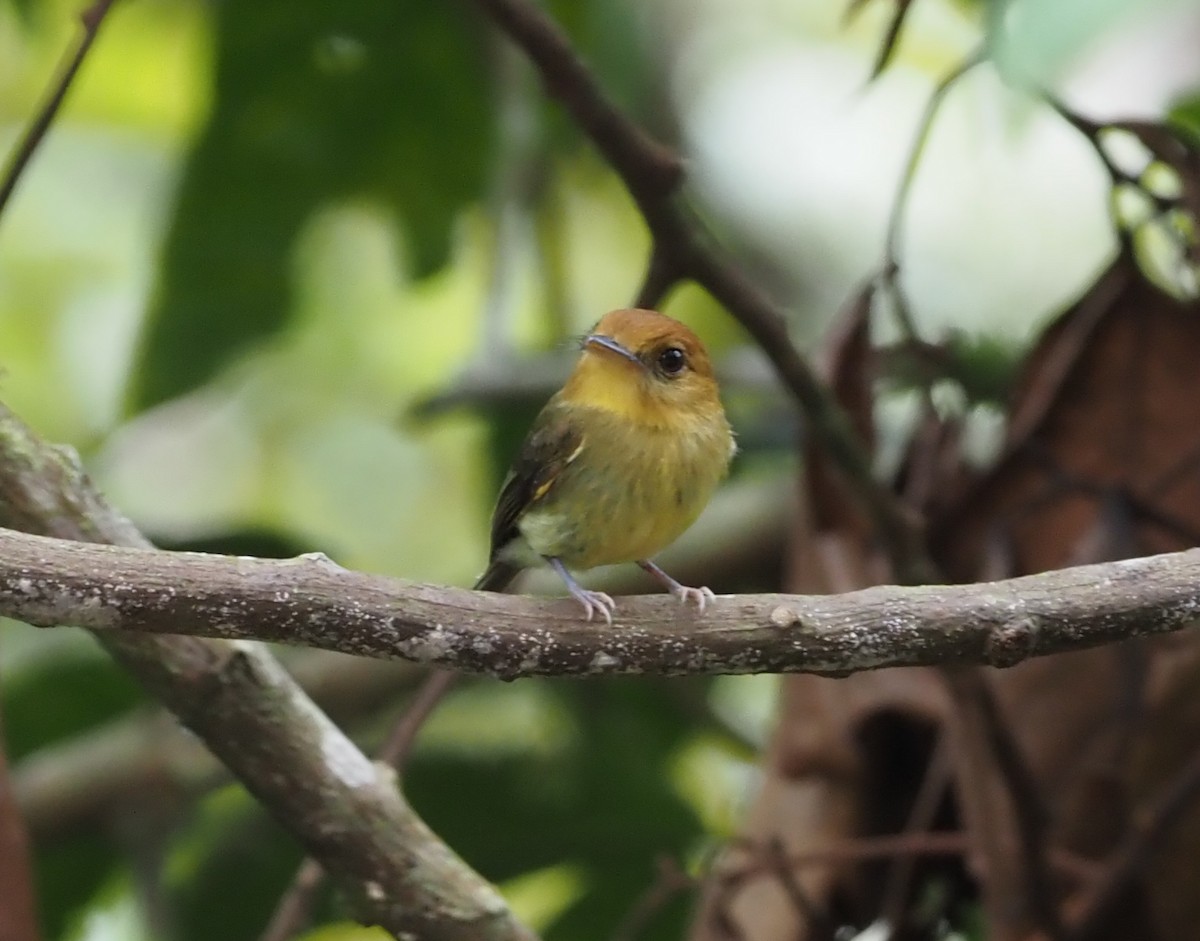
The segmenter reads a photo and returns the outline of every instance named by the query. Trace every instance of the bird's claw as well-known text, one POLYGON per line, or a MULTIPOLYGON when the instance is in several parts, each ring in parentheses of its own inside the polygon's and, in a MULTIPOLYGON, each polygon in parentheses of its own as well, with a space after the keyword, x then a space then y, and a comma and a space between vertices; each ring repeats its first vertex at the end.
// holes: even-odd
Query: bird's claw
POLYGON ((706 586, 692 587, 680 584, 671 589, 682 604, 686 604, 690 601, 695 601, 699 614, 704 612, 708 601, 715 600, 715 594, 706 586))
POLYGON ((615 609, 615 603, 611 596, 603 592, 589 590, 580 588, 579 590, 572 590, 572 594, 583 607, 586 613, 586 620, 590 622, 597 611, 601 614, 610 627, 613 622, 613 613, 615 609))

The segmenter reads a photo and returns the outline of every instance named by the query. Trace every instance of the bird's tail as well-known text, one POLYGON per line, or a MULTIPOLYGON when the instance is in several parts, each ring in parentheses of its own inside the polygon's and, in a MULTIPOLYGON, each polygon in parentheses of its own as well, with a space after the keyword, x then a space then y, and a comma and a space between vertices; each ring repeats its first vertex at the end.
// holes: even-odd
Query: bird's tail
POLYGON ((485 571, 474 584, 473 589, 478 590, 502 592, 512 583, 521 570, 519 566, 500 560, 492 560, 485 571))

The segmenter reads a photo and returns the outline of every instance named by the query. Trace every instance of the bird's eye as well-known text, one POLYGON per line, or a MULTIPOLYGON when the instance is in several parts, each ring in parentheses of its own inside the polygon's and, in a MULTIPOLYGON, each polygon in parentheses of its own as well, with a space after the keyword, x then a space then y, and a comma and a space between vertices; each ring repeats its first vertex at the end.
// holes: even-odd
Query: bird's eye
POLYGON ((686 358, 684 352, 680 348, 672 346, 666 348, 660 352, 657 358, 658 365, 664 374, 671 376, 680 373, 686 364, 686 358))

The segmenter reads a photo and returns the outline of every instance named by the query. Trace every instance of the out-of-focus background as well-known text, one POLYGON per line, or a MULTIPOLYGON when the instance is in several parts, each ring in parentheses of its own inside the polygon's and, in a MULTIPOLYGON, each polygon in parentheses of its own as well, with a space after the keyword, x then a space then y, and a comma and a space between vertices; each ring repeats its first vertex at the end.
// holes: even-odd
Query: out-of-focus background
MULTIPOLYGON (((606 310, 629 303, 643 277, 649 237, 619 182, 545 94, 538 78, 470 4, 421 0, 263 0, 253 3, 117 2, 67 101, 0 224, 0 398, 48 439, 77 447, 99 488, 160 545, 278 556, 319 549, 347 567, 466 586, 484 566, 490 503, 507 460, 537 408, 569 368, 571 341, 606 310)), ((1092 120, 1200 115, 1200 8, 1186 1, 1015 0, 1007 5, 915 0, 883 75, 869 79, 895 5, 814 0, 555 0, 547 3, 621 106, 685 155, 688 200, 751 276, 790 312, 797 342, 813 347, 854 287, 880 270, 888 221, 921 114, 939 81, 984 47, 992 58, 952 86, 921 155, 901 230, 902 282, 920 332, 931 339, 959 333, 1003 363, 1023 351, 1054 314, 1087 288, 1115 251, 1107 174, 1090 142, 1045 103, 1047 93, 1092 120)), ((469 682, 432 718, 405 784, 416 809, 469 862, 499 884, 519 913, 550 939, 612 938, 666 855, 697 868, 733 831, 757 784, 756 759, 769 731, 775 679, 469 682)), ((0 684, 8 757, 33 836, 45 936, 76 941, 254 937, 300 858, 297 848, 144 699, 84 634, 0 625, 0 684)), ((675 291, 664 309, 692 324, 715 352, 744 451, 728 487, 668 560, 723 592, 777 589, 801 423, 738 325, 700 290, 675 291)), ((76 31, 80 5, 66 0, 0 0, 0 147, 12 149, 76 31)), ((363 743, 378 741, 415 681, 414 671, 290 651, 291 666, 363 743)), ((344 923, 336 900, 325 900, 313 940, 377 937, 344 923)), ((683 897, 658 912, 643 937, 681 938, 689 905, 683 897)), ((902 391, 883 410, 881 461, 909 411, 902 391)), ((973 432, 984 454, 997 435, 982 408, 973 432)))

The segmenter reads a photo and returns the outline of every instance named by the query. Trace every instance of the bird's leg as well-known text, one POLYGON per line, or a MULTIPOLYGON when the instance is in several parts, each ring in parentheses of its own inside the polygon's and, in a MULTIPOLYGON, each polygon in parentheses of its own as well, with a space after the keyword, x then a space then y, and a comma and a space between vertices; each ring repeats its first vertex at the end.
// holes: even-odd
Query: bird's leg
POLYGON ((677 597, 684 603, 695 600, 700 613, 704 612, 708 600, 716 599, 714 593, 707 587, 696 588, 683 585, 650 560, 639 560, 637 564, 656 579, 670 592, 677 597))
POLYGON ((546 555, 546 560, 562 579, 566 585, 570 593, 583 607, 586 613, 586 619, 591 622, 594 612, 599 611, 610 626, 612 623, 612 613, 615 609, 615 603, 611 597, 605 593, 585 589, 579 584, 559 558, 546 555))

